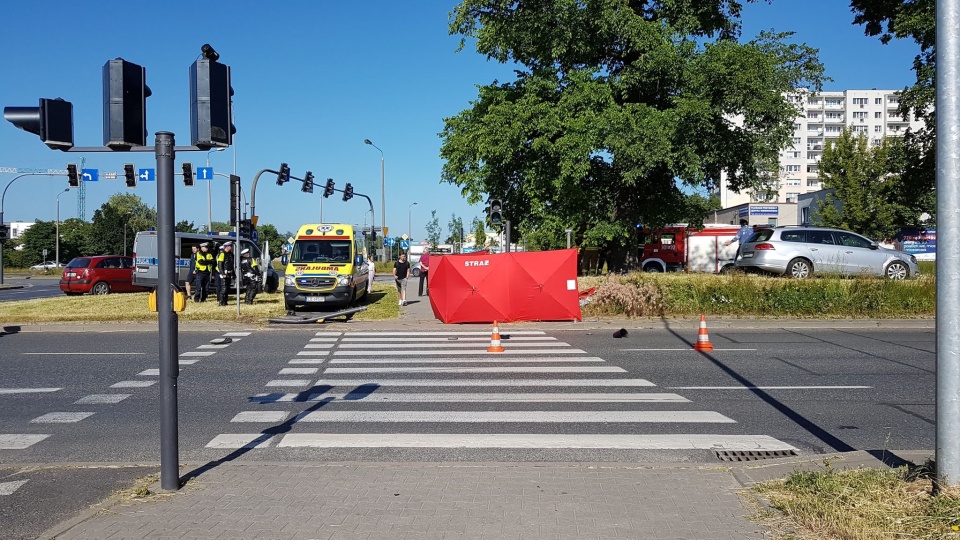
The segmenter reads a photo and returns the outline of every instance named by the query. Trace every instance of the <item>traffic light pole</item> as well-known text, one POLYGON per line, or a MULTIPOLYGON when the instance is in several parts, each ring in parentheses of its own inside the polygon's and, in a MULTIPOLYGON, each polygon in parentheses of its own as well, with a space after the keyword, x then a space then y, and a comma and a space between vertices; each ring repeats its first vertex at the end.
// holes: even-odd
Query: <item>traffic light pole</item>
MULTIPOLYGON (((9 181, 0 196, 0 227, 4 227, 4 205, 6 192, 13 183, 20 178, 26 176, 64 176, 59 174, 39 173, 23 173, 13 178, 10 182, 9 181)), ((0 285, 4 285, 4 280, 3 275, 4 271, 3 262, 3 248, 1 248, 5 243, 0 243, 0 285)))

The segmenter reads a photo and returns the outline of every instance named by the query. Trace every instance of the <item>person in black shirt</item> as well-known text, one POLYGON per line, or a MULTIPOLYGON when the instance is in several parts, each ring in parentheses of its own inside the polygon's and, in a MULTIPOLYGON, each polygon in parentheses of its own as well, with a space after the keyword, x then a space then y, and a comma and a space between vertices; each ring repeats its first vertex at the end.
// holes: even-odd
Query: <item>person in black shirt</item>
POLYGON ((399 256, 399 260, 395 263, 393 272, 399 296, 399 305, 401 306, 405 305, 405 299, 407 283, 407 279, 410 266, 406 259, 406 254, 401 252, 399 256))

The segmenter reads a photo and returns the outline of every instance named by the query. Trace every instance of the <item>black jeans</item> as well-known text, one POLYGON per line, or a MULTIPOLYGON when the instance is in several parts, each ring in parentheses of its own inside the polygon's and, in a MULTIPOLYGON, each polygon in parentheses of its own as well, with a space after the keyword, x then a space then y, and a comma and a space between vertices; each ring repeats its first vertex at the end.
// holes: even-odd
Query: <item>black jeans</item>
POLYGON ((428 283, 428 271, 421 271, 419 277, 419 283, 418 296, 422 296, 426 290, 427 297, 429 296, 428 283))

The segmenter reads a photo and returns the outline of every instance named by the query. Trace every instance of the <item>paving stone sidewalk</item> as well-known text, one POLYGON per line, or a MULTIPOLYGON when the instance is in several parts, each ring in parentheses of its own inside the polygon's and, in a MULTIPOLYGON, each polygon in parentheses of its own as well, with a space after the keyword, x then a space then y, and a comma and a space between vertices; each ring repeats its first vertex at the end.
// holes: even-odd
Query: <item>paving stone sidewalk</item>
POLYGON ((398 539, 649 539, 744 540, 765 538, 763 527, 748 520, 751 503, 740 494, 744 489, 729 469, 708 465, 643 466, 626 464, 313 463, 221 463, 201 473, 177 493, 161 493, 142 500, 117 501, 47 532, 43 538, 74 539, 398 539))

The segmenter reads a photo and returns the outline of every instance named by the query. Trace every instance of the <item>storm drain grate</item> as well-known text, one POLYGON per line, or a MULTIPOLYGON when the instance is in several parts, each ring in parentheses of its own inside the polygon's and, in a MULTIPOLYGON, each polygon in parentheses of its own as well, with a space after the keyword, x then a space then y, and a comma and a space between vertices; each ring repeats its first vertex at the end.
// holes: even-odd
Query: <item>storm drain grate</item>
POLYGON ((792 450, 778 450, 774 451, 716 451, 716 455, 720 461, 729 462, 739 462, 752 461, 788 457, 794 457, 798 455, 796 451, 792 450))

